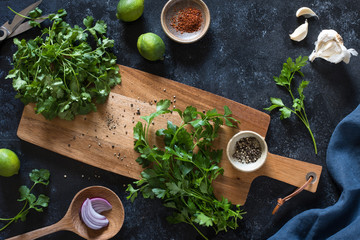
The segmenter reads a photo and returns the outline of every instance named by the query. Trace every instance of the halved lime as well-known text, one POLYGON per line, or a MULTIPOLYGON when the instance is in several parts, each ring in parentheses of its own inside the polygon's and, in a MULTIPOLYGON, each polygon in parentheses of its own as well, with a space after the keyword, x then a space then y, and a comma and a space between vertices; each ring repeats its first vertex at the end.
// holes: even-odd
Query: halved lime
POLYGON ((16 154, 12 151, 8 149, 0 149, 0 176, 9 177, 14 175, 18 173, 20 166, 20 162, 16 154))

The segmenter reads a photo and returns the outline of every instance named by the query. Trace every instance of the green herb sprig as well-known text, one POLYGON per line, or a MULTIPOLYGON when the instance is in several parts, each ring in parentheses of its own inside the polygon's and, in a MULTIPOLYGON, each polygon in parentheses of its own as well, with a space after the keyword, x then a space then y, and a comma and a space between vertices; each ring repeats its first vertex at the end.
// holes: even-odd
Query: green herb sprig
POLYGON ((315 139, 311 129, 309 121, 305 111, 305 107, 304 102, 305 97, 303 93, 304 89, 309 85, 309 81, 302 80, 297 90, 299 97, 295 98, 293 93, 291 84, 296 73, 304 77, 304 75, 301 71, 301 68, 307 64, 308 57, 306 56, 304 57, 300 56, 293 62, 292 58, 288 58, 286 63, 283 64, 283 69, 278 77, 275 76, 273 77, 276 84, 285 87, 288 91, 292 99, 293 103, 292 108, 286 106, 280 98, 270 98, 272 105, 264 110, 271 111, 278 108, 281 113, 280 118, 282 120, 290 117, 292 113, 296 115, 304 124, 308 130, 311 136, 314 145, 315 153, 317 155, 317 147, 315 139))
POLYGON ((36 20, 41 19, 48 19, 49 17, 50 16, 44 17, 42 17, 42 10, 39 8, 38 7, 33 10, 29 12, 29 16, 26 16, 19 13, 15 11, 10 7, 8 6, 9 9, 17 15, 23 17, 21 18, 29 19, 29 21, 28 23, 33 27, 38 26, 36 27, 40 27, 40 23, 38 22, 36 22, 36 20))
POLYGON ((224 114, 219 114, 215 108, 205 113, 197 111, 196 107, 188 106, 183 112, 179 109, 173 109, 180 117, 182 121, 179 127, 168 120, 167 128, 157 130, 155 135, 163 137, 165 148, 161 148, 157 146, 150 146, 149 139, 149 128, 154 119, 161 115, 171 113, 169 109, 170 100, 162 100, 157 103, 156 111, 149 116, 142 117, 147 123, 138 122, 134 128, 135 150, 141 154, 136 161, 144 167, 148 167, 141 174, 142 178, 138 181, 134 182, 135 186, 128 185, 127 191, 131 194, 127 198, 133 202, 140 192, 144 198, 159 198, 163 200, 165 206, 173 209, 173 215, 167 218, 172 223, 178 223, 183 222, 192 225, 206 240, 206 238, 195 225, 213 227, 216 232, 225 231, 229 228, 234 229, 238 227, 237 221, 242 218, 243 212, 238 205, 234 206, 227 199, 217 200, 213 193, 212 183, 224 170, 218 166, 222 155, 222 150, 213 150, 212 143, 218 135, 218 131, 223 122, 228 126, 235 127, 234 122, 239 122, 230 116, 232 113, 228 107, 224 107, 224 114))
POLYGON ((0 221, 7 221, 7 224, 3 226, 0 230, 1 231, 3 230, 16 220, 20 219, 21 221, 25 221, 27 215, 32 208, 38 212, 43 212, 43 208, 47 207, 49 202, 49 197, 41 193, 37 198, 32 192, 32 191, 36 185, 40 184, 44 185, 48 185, 49 183, 50 172, 45 169, 34 169, 29 175, 31 181, 35 183, 29 188, 24 185, 19 188, 20 197, 17 201, 21 202, 25 202, 23 207, 19 213, 15 217, 9 218, 0 218, 0 221))
MULTIPOLYGON (((62 9, 55 14, 50 14, 48 18, 53 22, 51 27, 42 29, 42 35, 28 41, 15 38, 14 42, 18 48, 17 52, 13 55, 14 67, 5 78, 13 78, 13 86, 17 93, 16 97, 21 99, 24 104, 36 103, 35 109, 36 113, 40 113, 48 119, 52 119, 57 116, 62 119, 71 120, 78 114, 86 114, 92 111, 96 111, 95 103, 104 103, 108 96, 112 87, 121 82, 119 69, 116 63, 116 57, 108 50, 113 47, 114 41, 105 36, 107 25, 101 20, 94 23, 93 17, 89 16, 83 20, 85 30, 76 25, 72 27, 62 19, 66 16, 66 11, 62 9), (93 45, 88 40, 89 34, 93 37, 93 45)), ((29 18, 34 19, 42 13, 36 10, 29 18)))

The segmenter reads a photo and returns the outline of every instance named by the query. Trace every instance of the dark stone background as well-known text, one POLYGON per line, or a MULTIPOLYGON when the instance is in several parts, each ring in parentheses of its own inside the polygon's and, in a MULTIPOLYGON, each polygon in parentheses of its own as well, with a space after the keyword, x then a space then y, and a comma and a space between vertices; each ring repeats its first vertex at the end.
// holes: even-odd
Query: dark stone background
MULTIPOLYGON (((357 0, 301 1, 263 0, 245 1, 230 0, 224 1, 206 0, 211 13, 211 26, 206 36, 198 42, 190 45, 182 45, 170 40, 161 29, 160 14, 166 0, 156 1, 145 0, 145 11, 140 19, 132 23, 121 23, 115 16, 117 1, 79 0, 46 0, 39 6, 47 13, 56 12, 60 7, 68 10, 67 23, 82 25, 82 19, 91 14, 96 20, 103 19, 108 25, 108 36, 115 40, 114 52, 118 58, 118 63, 155 74, 226 97, 259 110, 270 105, 269 97, 289 98, 286 92, 274 84, 272 77, 279 74, 283 63, 289 57, 295 58, 300 55, 310 55, 318 35, 322 29, 334 29, 343 37, 346 47, 360 51, 360 20, 357 0), (136 46, 137 37, 144 32, 153 32, 162 37, 166 45, 166 53, 164 62, 149 62, 139 55, 136 46), (321 17, 309 19, 309 33, 306 39, 299 43, 291 41, 287 35, 305 21, 295 17, 296 10, 303 6, 309 6, 321 17)), ((353 57, 348 65, 342 63, 335 65, 319 59, 303 68, 306 79, 311 82, 305 92, 308 117, 318 144, 319 154, 315 155, 310 136, 301 122, 296 117, 280 122, 279 113, 271 113, 271 123, 266 139, 271 153, 322 165, 323 171, 316 194, 304 192, 284 205, 275 216, 270 215, 277 198, 285 196, 293 191, 295 187, 262 176, 253 182, 244 208, 247 212, 238 229, 217 235, 210 229, 201 229, 211 239, 265 239, 273 234, 295 215, 312 208, 323 208, 335 204, 341 191, 332 180, 326 168, 326 149, 335 126, 357 106, 360 97, 359 90, 360 78, 359 57, 353 57)), ((16 134, 23 107, 22 103, 14 98, 15 94, 9 79, 4 79, 11 67, 12 54, 17 50, 10 39, 0 44, 0 148, 9 148, 16 152, 21 160, 20 174, 9 178, 0 177, 0 217, 15 216, 22 206, 17 202, 19 185, 30 184, 27 175, 33 168, 48 168, 51 172, 51 185, 47 188, 38 189, 50 196, 51 203, 44 213, 31 212, 26 222, 16 222, 0 234, 0 239, 19 234, 55 223, 64 215, 73 195, 83 188, 92 185, 103 185, 115 191, 123 201, 126 215, 124 225, 115 239, 202 239, 192 227, 184 224, 170 225, 165 219, 169 211, 157 200, 145 200, 139 197, 133 204, 126 200, 125 185, 132 183, 131 179, 110 173, 78 162, 20 140, 16 134)), ((34 1, 28 0, 16 1, 0 0, 0 24, 12 19, 14 15, 7 7, 8 5, 18 12, 34 1)), ((59 232, 41 239, 80 239, 75 233, 59 232)), ((39 29, 32 29, 18 37, 29 39, 40 33, 39 29)))

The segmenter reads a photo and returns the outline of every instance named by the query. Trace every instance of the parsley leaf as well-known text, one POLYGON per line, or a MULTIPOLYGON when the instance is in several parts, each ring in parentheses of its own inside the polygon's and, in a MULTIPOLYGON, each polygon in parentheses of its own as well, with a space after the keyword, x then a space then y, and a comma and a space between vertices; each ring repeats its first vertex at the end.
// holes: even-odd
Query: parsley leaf
POLYGON ((304 89, 308 86, 309 82, 302 80, 297 90, 300 98, 295 98, 293 94, 292 89, 291 83, 295 75, 298 74, 304 78, 304 74, 301 72, 301 68, 307 64, 308 57, 306 56, 304 57, 300 56, 294 61, 290 58, 287 59, 286 63, 283 64, 283 69, 278 77, 275 76, 273 77, 276 84, 285 87, 288 91, 293 101, 292 108, 286 107, 283 102, 280 98, 275 98, 271 97, 270 100, 272 104, 269 108, 264 108, 264 110, 271 111, 278 108, 281 113, 280 118, 281 120, 285 119, 290 118, 293 112, 304 124, 308 130, 311 136, 315 150, 315 154, 317 154, 317 147, 316 142, 314 137, 306 114, 305 109, 304 101, 305 97, 303 93, 304 89))
POLYGON ((222 150, 214 150, 211 145, 217 136, 220 125, 234 126, 238 121, 231 117, 232 111, 225 105, 223 114, 219 113, 215 108, 204 113, 200 112, 193 106, 188 106, 183 112, 179 109, 169 110, 170 100, 162 100, 157 103, 156 112, 142 118, 147 123, 138 122, 134 128, 135 150, 141 154, 136 161, 144 167, 148 167, 141 174, 141 179, 128 186, 127 190, 130 195, 126 198, 134 201, 140 192, 144 198, 161 198, 164 202, 164 206, 173 209, 173 215, 167 218, 170 222, 175 223, 185 222, 191 225, 205 238, 195 224, 202 226, 212 226, 216 232, 225 231, 229 228, 234 229, 238 227, 237 221, 242 218, 243 212, 239 205, 234 206, 225 199, 217 200, 213 193, 212 183, 224 170, 219 165, 222 155, 222 150), (162 137, 165 146, 161 148, 157 146, 149 146, 149 127, 156 116, 176 112, 182 120, 180 127, 168 121, 167 128, 157 130, 156 135, 162 137))
POLYGON ((213 225, 213 220, 212 218, 205 215, 201 212, 200 213, 196 215, 196 217, 194 221, 200 225, 204 225, 208 227, 213 225))
MULTIPOLYGON (((13 88, 17 91, 17 97, 25 104, 35 102, 35 112, 42 115, 49 120, 58 117, 62 119, 71 120, 78 114, 86 114, 96 110, 96 103, 105 103, 112 87, 121 82, 120 72, 116 62, 116 57, 108 50, 114 46, 114 41, 105 36, 107 27, 104 21, 95 21, 90 15, 83 20, 86 29, 76 26, 72 27, 62 19, 68 14, 61 8, 56 14, 49 14, 48 18, 53 22, 51 27, 42 29, 42 35, 27 41, 14 38, 14 43, 18 48, 13 57, 14 69, 10 70, 6 78, 13 78, 13 88), (94 39, 87 39, 90 34, 94 39)), ((42 12, 36 8, 31 14, 32 18, 38 17, 42 12)))

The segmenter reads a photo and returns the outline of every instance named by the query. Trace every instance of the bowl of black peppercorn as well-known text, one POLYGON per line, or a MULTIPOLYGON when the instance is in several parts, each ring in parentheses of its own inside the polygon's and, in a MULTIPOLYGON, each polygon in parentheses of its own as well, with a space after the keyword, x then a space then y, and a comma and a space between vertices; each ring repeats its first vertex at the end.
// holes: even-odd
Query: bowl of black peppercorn
POLYGON ((240 171, 246 172, 250 172, 255 171, 262 167, 266 161, 268 149, 265 139, 257 133, 252 131, 240 131, 231 138, 228 143, 226 151, 228 160, 229 160, 233 167, 240 171))

